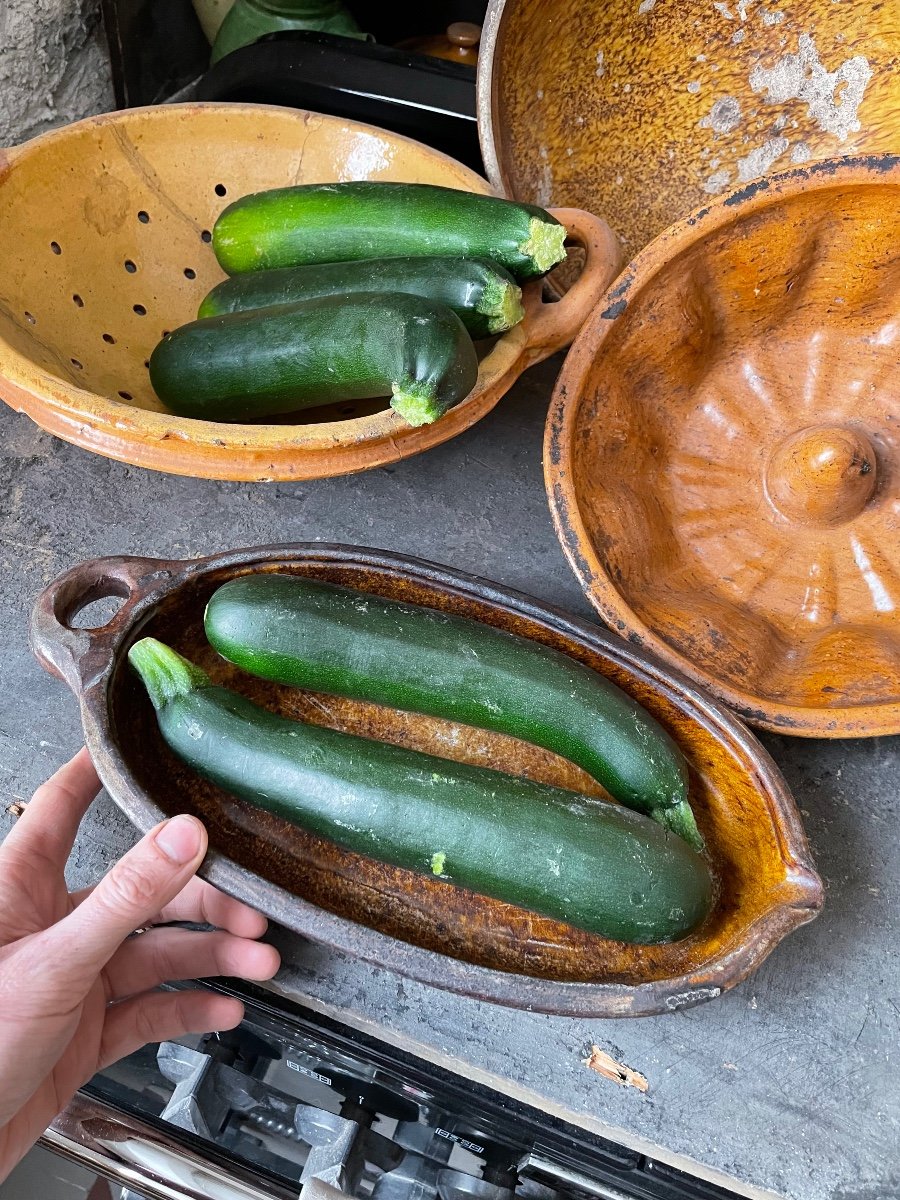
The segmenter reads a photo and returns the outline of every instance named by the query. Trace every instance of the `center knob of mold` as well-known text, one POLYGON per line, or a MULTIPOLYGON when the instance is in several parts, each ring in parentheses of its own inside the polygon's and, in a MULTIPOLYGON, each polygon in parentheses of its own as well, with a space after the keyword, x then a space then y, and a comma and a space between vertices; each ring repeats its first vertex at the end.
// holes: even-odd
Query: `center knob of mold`
POLYGON ((874 492, 876 481, 876 457, 871 442, 863 433, 846 427, 821 425, 804 429, 790 436, 775 449, 766 467, 765 482, 769 498, 782 515, 791 520, 808 525, 831 526, 851 520, 862 512, 874 492))

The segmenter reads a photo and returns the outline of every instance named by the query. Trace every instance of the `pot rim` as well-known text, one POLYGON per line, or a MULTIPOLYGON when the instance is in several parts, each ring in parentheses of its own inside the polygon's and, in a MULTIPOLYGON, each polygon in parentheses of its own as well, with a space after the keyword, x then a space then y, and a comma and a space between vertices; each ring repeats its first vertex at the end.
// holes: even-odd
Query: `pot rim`
POLYGON ((569 471, 576 414, 586 376, 601 353, 619 315, 626 310, 629 294, 639 292, 667 263, 697 241, 749 212, 756 212, 811 188, 841 191, 850 186, 900 185, 900 154, 876 154, 827 159, 756 180, 703 205, 662 232, 633 258, 612 284, 572 344, 556 382, 547 415, 544 438, 544 476, 546 492, 557 537, 587 599, 606 624, 706 689, 756 727, 784 735, 829 738, 882 736, 900 732, 900 699, 830 708, 797 705, 765 699, 721 680, 675 648, 638 617, 600 562, 583 521, 579 502, 569 471))
POLYGON ((511 194, 507 178, 502 170, 493 119, 494 61, 506 0, 489 0, 482 30, 476 74, 476 107, 480 149, 488 181, 499 194, 506 196, 511 194))
POLYGON ((792 796, 774 761, 743 722, 683 677, 604 630, 513 590, 424 560, 364 547, 309 542, 248 548, 185 561, 127 558, 91 560, 58 577, 38 598, 31 620, 31 646, 44 667, 67 681, 79 699, 86 741, 105 788, 142 834, 166 817, 137 784, 110 730, 107 692, 126 646, 165 598, 195 578, 223 568, 283 562, 304 562, 357 567, 428 583, 460 597, 483 602, 529 619, 590 649, 598 649, 620 666, 677 699, 679 706, 753 771, 758 789, 766 798, 786 875, 771 904, 744 932, 741 941, 687 974, 638 984, 569 982, 517 974, 477 965, 417 946, 327 911, 211 851, 199 872, 203 877, 301 935, 423 983, 507 1006, 571 1016, 608 1017, 654 1015, 699 1003, 733 987, 755 969, 787 933, 815 917, 825 898, 792 796), (68 630, 60 623, 99 594, 120 594, 128 588, 82 589, 87 599, 61 614, 59 598, 88 569, 93 580, 132 578, 135 593, 102 631, 68 630))

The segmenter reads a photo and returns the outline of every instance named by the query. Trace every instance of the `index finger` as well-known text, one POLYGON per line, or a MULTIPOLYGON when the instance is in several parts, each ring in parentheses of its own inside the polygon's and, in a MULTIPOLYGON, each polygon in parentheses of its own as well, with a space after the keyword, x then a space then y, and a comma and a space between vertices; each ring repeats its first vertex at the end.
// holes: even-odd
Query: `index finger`
POLYGON ((71 851, 79 824, 101 788, 101 783, 86 748, 82 749, 38 789, 0 848, 0 860, 12 856, 63 870, 71 851))
MULTIPOLYGON (((202 922, 244 938, 260 938, 266 931, 268 923, 266 917, 247 905, 221 892, 210 884, 196 877, 191 878, 178 895, 150 920, 153 925, 174 922, 202 922)), ((80 905, 92 894, 97 885, 92 885, 69 894, 73 907, 80 905)))

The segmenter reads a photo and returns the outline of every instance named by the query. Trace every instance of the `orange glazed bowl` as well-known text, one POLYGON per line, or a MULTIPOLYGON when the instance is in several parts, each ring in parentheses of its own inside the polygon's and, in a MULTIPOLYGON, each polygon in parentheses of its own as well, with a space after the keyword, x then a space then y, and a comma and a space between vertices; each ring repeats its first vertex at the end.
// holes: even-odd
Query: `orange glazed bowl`
POLYGON ((699 682, 758 727, 808 737, 870 736, 900 731, 900 156, 831 160, 759 181, 694 212, 653 241, 613 284, 571 349, 557 383, 546 426, 544 477, 558 535, 588 598, 610 627, 699 682))

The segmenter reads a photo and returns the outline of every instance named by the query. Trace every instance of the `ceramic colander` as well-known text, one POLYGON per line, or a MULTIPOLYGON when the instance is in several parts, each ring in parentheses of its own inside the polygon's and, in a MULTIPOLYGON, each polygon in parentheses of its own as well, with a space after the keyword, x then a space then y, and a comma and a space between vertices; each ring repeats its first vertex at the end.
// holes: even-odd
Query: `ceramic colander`
POLYGON ((4 246, 0 270, 0 396, 51 432, 107 456, 173 473, 223 479, 315 478, 368 469, 421 451, 454 436, 487 413, 522 370, 570 342, 613 274, 619 247, 606 224, 584 212, 559 210, 573 240, 587 250, 587 265, 576 289, 561 304, 542 304, 539 285, 526 288, 526 319, 499 339, 483 359, 476 389, 459 407, 433 425, 413 430, 380 400, 320 408, 279 423, 235 425, 178 418, 166 412, 150 387, 146 362, 164 332, 194 318, 201 296, 222 277, 210 245, 212 224, 223 207, 242 194, 297 183, 370 179, 429 183, 488 193, 484 179, 447 156, 401 136, 342 119, 268 106, 190 103, 112 113, 57 130, 0 155, 0 223, 4 246))

